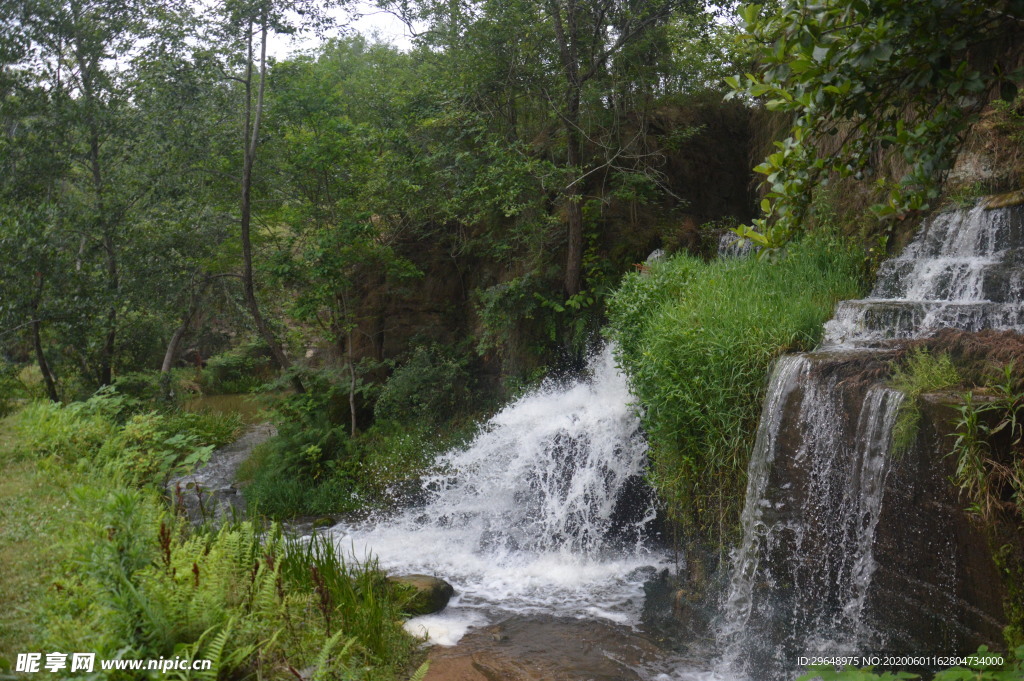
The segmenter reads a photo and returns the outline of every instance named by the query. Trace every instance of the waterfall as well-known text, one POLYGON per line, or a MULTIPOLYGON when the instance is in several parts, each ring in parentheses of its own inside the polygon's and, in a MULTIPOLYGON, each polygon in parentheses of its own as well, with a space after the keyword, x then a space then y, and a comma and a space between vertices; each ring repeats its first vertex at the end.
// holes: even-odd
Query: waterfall
POLYGON ((717 249, 717 254, 719 258, 742 257, 751 256, 757 252, 758 248, 751 240, 738 237, 732 230, 725 230, 719 235, 717 249))
POLYGON ((604 617, 616 621, 629 621, 637 617, 643 599, 642 584, 652 573, 648 566, 660 565, 668 559, 648 547, 647 539, 656 514, 653 497, 643 480, 647 447, 625 378, 615 365, 612 348, 607 346, 590 361, 586 375, 567 383, 548 382, 510 404, 489 420, 467 446, 453 449, 439 458, 435 473, 423 479, 426 502, 390 518, 336 526, 333 531, 340 546, 357 554, 373 552, 385 569, 394 572, 423 572, 437 575, 453 583, 459 595, 448 609, 448 629, 478 622, 482 613, 497 609, 521 613, 554 612, 563 615, 604 617))
POLYGON ((1024 211, 1018 208, 989 210, 981 204, 970 210, 961 210, 940 214, 924 225, 901 255, 883 263, 879 270, 876 284, 869 298, 839 303, 832 320, 826 324, 823 346, 841 348, 875 346, 891 340, 920 338, 943 328, 954 328, 972 332, 987 329, 1023 331, 1024 326, 1024 211))
POLYGON ((836 372, 828 360, 806 354, 782 358, 774 372, 750 465, 745 506, 741 519, 743 539, 734 556, 734 566, 719 633, 725 648, 725 666, 737 673, 787 671, 798 655, 852 653, 876 642, 870 623, 863 618, 865 600, 874 570, 873 539, 883 497, 892 427, 902 394, 882 386, 867 387, 858 412, 850 413, 849 379, 859 367, 856 361, 836 372))
MULTIPOLYGON (((749 467, 745 506, 741 517, 742 539, 732 556, 732 573, 718 624, 718 641, 723 653, 719 668, 734 676, 753 679, 787 678, 795 669, 798 656, 858 654, 883 650, 893 633, 875 624, 884 595, 875 592, 879 522, 888 502, 886 482, 894 465, 890 451, 893 427, 903 395, 872 377, 893 341, 924 337, 943 328, 1024 330, 1024 283, 1020 266, 1024 260, 1024 211, 1020 208, 989 210, 979 207, 941 214, 924 225, 902 254, 882 264, 876 285, 867 299, 839 303, 818 351, 780 358, 772 374, 749 467)), ((934 584, 919 580, 921 591, 938 594, 934 584)), ((920 532, 909 524, 902 532, 920 532)), ((901 513, 889 511, 890 522, 901 513)))

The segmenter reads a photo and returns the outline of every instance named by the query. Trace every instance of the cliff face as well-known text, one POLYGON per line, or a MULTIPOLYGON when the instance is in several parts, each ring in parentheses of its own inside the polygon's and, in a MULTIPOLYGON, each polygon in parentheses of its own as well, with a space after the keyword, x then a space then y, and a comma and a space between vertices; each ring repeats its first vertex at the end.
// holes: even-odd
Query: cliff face
POLYGON ((784 358, 775 370, 752 459, 743 524, 744 533, 725 605, 724 632, 728 656, 747 673, 787 679, 798 656, 851 654, 945 655, 973 651, 983 644, 995 650, 1005 649, 1007 582, 993 557, 992 534, 966 509, 966 502, 951 480, 957 467, 950 453, 957 395, 928 395, 919 400, 920 419, 916 437, 906 451, 892 452, 892 429, 905 396, 888 386, 892 353, 813 352, 784 358))
POLYGON ((1007 589, 995 563, 987 529, 965 510, 966 500, 951 482, 957 462, 950 454, 957 396, 945 394, 923 395, 919 404, 921 415, 917 437, 907 451, 893 460, 876 533, 875 555, 877 566, 868 605, 871 618, 888 633, 886 649, 894 652, 920 650, 935 654, 947 654, 953 651, 972 651, 984 643, 992 649, 1003 649, 1004 605, 1007 589))
POLYGON ((936 655, 975 650, 980 645, 1003 648, 1003 628, 1020 608, 1005 547, 1021 544, 1019 490, 1021 428, 1011 423, 975 427, 972 443, 987 439, 970 451, 965 477, 956 450, 960 394, 922 398, 921 392, 951 385, 985 386, 1009 369, 994 408, 971 412, 976 418, 1015 419, 1021 406, 1019 362, 1024 304, 1017 263, 1024 239, 1024 210, 1017 206, 994 208, 983 200, 972 207, 944 212, 930 218, 900 255, 881 264, 875 286, 866 298, 840 302, 816 352, 782 357, 773 372, 750 462, 740 545, 726 605, 726 633, 730 652, 749 673, 768 668, 773 678, 785 678, 797 656, 878 653, 936 655), (984 525, 972 510, 984 490, 984 525), (973 499, 959 488, 974 486, 973 499))
MULTIPOLYGON (((467 350, 478 345, 485 331, 479 310, 483 296, 500 296, 504 327, 476 365, 479 378, 497 384, 499 377, 529 374, 536 366, 557 364, 575 317, 587 317, 590 329, 596 329, 602 317, 599 305, 564 315, 560 321, 541 300, 562 303, 561 274, 565 245, 564 228, 558 222, 557 202, 553 196, 549 215, 534 221, 549 232, 538 240, 543 246, 525 253, 489 246, 520 228, 515 218, 498 218, 486 225, 435 225, 399 240, 395 250, 413 263, 424 275, 413 282, 395 283, 382 274, 367 284, 354 350, 356 358, 399 359, 416 343, 431 342, 467 350)), ((583 283, 591 289, 609 287, 657 248, 700 250, 703 246, 697 226, 710 221, 749 219, 752 215, 749 110, 737 104, 710 103, 695 105, 661 105, 642 122, 631 121, 649 152, 650 173, 662 187, 652 194, 633 196, 615 191, 611 170, 600 170, 589 177, 585 195, 588 236, 589 280, 583 283)), ((591 155, 598 160, 600 150, 592 148, 591 155)))

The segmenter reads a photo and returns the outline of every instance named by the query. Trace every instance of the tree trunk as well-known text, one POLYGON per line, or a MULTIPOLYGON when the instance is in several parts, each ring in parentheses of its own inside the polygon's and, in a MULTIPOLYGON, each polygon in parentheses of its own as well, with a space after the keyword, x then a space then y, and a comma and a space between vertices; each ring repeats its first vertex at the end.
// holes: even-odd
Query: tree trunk
MULTIPOLYGON (((261 313, 255 290, 251 238, 251 196, 252 174, 258 144, 266 81, 266 56, 268 29, 268 19, 264 17, 261 23, 261 49, 259 71, 259 81, 254 114, 251 95, 253 50, 251 27, 249 32, 248 55, 248 69, 246 81, 246 117, 242 179, 242 190, 240 212, 241 240, 243 260, 243 286, 246 303, 258 332, 268 346, 276 364, 284 371, 291 367, 290 361, 261 313)), ((304 387, 297 375, 291 378, 294 390, 300 393, 304 392, 304 387)))
POLYGON ((564 286, 568 298, 580 293, 582 280, 583 240, 582 195, 583 189, 580 180, 582 169, 582 140, 580 130, 580 111, 582 92, 578 45, 579 25, 576 0, 566 0, 564 20, 560 1, 549 0, 549 10, 553 20, 566 87, 565 108, 561 115, 567 143, 567 166, 576 176, 562 192, 567 203, 566 210, 567 247, 564 286))
MULTIPOLYGON (((567 248, 564 285, 566 296, 571 297, 580 292, 582 283, 583 242, 582 187, 580 182, 574 181, 568 188, 565 194, 567 205, 567 248)), ((567 130, 568 146, 567 160, 570 168, 580 168, 582 155, 581 142, 578 130, 575 126, 578 122, 578 98, 576 102, 575 123, 570 123, 573 127, 567 130)))
POLYGON ((41 338, 41 324, 38 313, 41 302, 44 282, 42 275, 37 273, 37 288, 32 313, 33 320, 31 324, 35 354, 46 388, 48 397, 54 402, 60 402, 54 380, 44 353, 41 338))
POLYGON ((102 243, 106 261, 107 289, 110 296, 110 304, 106 320, 106 335, 100 353, 100 366, 97 378, 101 386, 110 384, 112 380, 112 369, 116 345, 117 327, 117 300, 119 292, 119 272, 114 241, 105 213, 105 203, 103 197, 103 184, 100 154, 99 131, 94 128, 91 133, 90 146, 90 161, 99 231, 102 235, 102 243))
POLYGON ((161 373, 167 373, 170 371, 174 358, 177 353, 177 349, 181 339, 187 331, 191 321, 191 314, 173 333, 168 343, 164 357, 160 369, 161 373))
POLYGON ((351 425, 351 430, 350 434, 353 438, 358 432, 357 411, 356 395, 357 379, 354 367, 352 348, 352 334, 349 330, 347 341, 348 349, 348 366, 350 379, 349 386, 349 405, 351 425))
POLYGON ((339 346, 341 345, 342 332, 344 329, 344 350, 349 376, 349 384, 348 397, 350 417, 350 434, 353 438, 358 433, 358 426, 356 392, 358 383, 354 365, 354 334, 355 326, 350 317, 350 308, 347 295, 343 292, 335 292, 335 299, 340 311, 340 317, 335 315, 332 327, 339 346))

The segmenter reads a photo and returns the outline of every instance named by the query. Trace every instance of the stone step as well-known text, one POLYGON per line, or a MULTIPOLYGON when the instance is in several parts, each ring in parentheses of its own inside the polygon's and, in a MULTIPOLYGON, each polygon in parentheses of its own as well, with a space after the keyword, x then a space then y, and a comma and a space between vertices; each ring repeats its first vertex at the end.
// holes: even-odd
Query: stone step
POLYGON ((842 302, 837 305, 834 318, 825 325, 824 347, 846 346, 855 344, 863 346, 890 340, 906 339, 926 336, 945 328, 951 328, 974 332, 987 329, 1024 331, 1024 304, 1018 303, 977 302, 951 303, 931 301, 862 299, 842 302))

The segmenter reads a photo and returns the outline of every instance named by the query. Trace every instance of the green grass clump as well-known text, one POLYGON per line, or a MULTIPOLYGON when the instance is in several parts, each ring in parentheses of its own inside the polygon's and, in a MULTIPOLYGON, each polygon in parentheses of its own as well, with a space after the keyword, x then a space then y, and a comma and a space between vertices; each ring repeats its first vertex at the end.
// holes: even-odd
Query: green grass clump
POLYGON ((201 444, 219 448, 231 443, 236 439, 242 430, 243 422, 242 416, 236 412, 212 411, 208 410, 191 412, 178 410, 169 412, 164 415, 163 429, 170 433, 186 431, 194 435, 201 444))
POLYGON ((23 452, 46 456, 55 456, 70 460, 93 455, 116 430, 116 424, 112 415, 97 404, 73 403, 67 407, 45 400, 36 400, 26 405, 13 420, 13 429, 18 436, 17 445, 23 452))
POLYGON ((733 526, 742 501, 746 468, 769 368, 774 358, 785 352, 810 349, 816 344, 837 300, 859 296, 863 287, 863 253, 844 240, 812 234, 775 259, 723 259, 706 261, 683 254, 651 266, 648 272, 627 275, 609 302, 610 338, 617 343, 618 356, 642 409, 651 448, 651 478, 672 517, 688 528, 719 536, 733 526))
POLYGON ((920 415, 918 399, 921 394, 954 386, 960 383, 961 376, 948 354, 933 354, 922 348, 915 348, 908 355, 905 361, 896 366, 891 381, 892 387, 904 393, 905 397, 899 406, 893 429, 892 451, 897 454, 906 451, 916 438, 920 415))
POLYGON ((31 401, 12 419, 13 429, 18 436, 16 446, 23 455, 53 457, 68 463, 83 461, 103 468, 108 474, 137 485, 163 483, 170 475, 187 471, 206 461, 214 449, 234 440, 241 428, 241 418, 236 414, 194 413, 178 411, 137 411, 144 403, 122 395, 111 389, 103 389, 87 400, 63 405, 44 400, 31 401))

